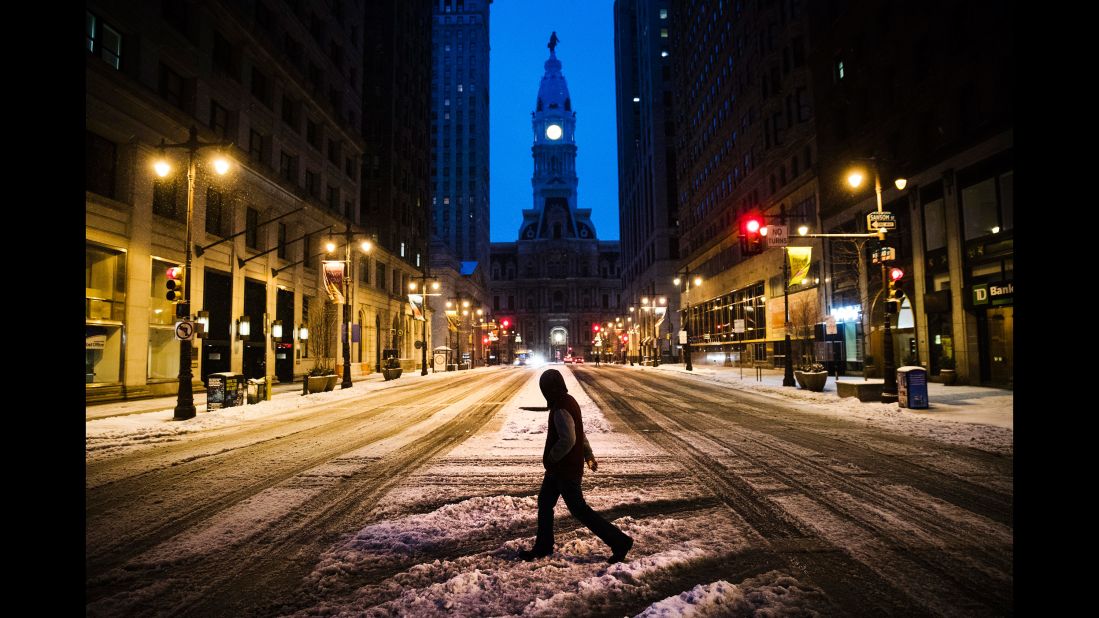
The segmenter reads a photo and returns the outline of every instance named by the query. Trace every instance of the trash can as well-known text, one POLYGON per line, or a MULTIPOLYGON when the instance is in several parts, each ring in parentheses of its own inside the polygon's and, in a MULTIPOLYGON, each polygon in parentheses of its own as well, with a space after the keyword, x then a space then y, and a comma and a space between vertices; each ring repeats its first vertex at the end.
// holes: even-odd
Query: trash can
POLYGON ((929 408, 927 382, 927 371, 921 366, 905 366, 897 369, 898 404, 902 407, 917 409, 924 409, 929 408))
POLYGON ((210 373, 207 379, 207 411, 215 410, 226 407, 238 406, 243 404, 244 389, 243 391, 244 375, 230 372, 210 373))
POLYGON ((247 404, 255 404, 268 399, 267 392, 268 385, 265 378, 247 379, 247 404))

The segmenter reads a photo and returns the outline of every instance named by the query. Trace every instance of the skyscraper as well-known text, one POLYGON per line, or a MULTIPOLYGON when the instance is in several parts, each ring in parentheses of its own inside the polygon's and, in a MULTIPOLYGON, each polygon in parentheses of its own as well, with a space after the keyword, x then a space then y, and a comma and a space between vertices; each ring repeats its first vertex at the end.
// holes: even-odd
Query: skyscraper
MULTIPOLYGON (((637 347, 631 354, 648 357, 657 352, 649 317, 641 308, 640 299, 666 297, 673 293, 672 281, 679 254, 677 227, 673 104, 673 81, 671 77, 669 0, 615 0, 615 25, 616 102, 618 121, 619 215, 623 270, 623 286, 628 305, 635 308, 633 319, 647 323, 640 339, 645 341, 643 348, 637 347)), ((668 337, 678 331, 678 314, 672 312, 661 326, 658 338, 662 351, 669 351, 668 337)))
POLYGON ((429 127, 431 0, 381 0, 370 3, 370 14, 364 21, 363 68, 363 133, 365 144, 362 186, 362 223, 377 234, 380 243, 415 268, 424 268, 428 243, 429 200, 428 161, 430 154, 429 127))
POLYGON ((431 180, 432 232, 458 260, 487 264, 489 251, 489 9, 492 0, 434 0, 432 33, 431 120, 431 180))

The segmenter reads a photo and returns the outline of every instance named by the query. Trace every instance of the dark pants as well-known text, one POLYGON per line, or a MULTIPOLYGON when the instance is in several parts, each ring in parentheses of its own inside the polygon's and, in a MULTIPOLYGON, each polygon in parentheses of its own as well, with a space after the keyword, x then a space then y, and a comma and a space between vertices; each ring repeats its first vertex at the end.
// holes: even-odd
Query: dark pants
POLYGON ((614 550, 622 546, 629 537, 618 528, 604 519, 587 504, 582 495, 580 482, 563 479, 547 472, 544 477, 538 498, 538 518, 537 535, 533 551, 541 553, 549 553, 554 549, 553 512, 559 497, 563 497, 569 512, 614 550))

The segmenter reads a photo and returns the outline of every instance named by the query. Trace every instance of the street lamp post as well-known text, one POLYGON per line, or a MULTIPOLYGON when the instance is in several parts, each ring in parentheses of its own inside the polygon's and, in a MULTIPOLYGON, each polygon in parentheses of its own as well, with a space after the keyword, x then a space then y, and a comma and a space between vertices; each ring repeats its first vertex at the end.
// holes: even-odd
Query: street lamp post
MULTIPOLYGON (((345 225, 345 262, 346 266, 344 278, 344 295, 343 326, 346 331, 343 343, 343 375, 341 383, 341 389, 351 388, 353 384, 351 379, 350 360, 351 338, 351 293, 353 284, 353 273, 351 257, 351 243, 355 234, 351 230, 350 221, 345 225)), ((364 240, 361 245, 364 253, 369 252, 372 246, 369 240, 364 240)), ((334 244, 330 244, 327 251, 331 252, 335 250, 334 244)))
MULTIPOLYGON (((457 366, 460 370, 462 362, 461 347, 461 328, 463 317, 469 314, 469 308, 470 304, 468 300, 464 300, 459 289, 455 297, 455 302, 447 301, 446 305, 448 309, 453 305, 456 318, 456 356, 457 366)), ((472 360, 472 352, 471 354, 471 362, 472 360)))
MULTIPOLYGON (((423 306, 424 317, 423 321, 421 346, 422 354, 421 365, 422 363, 421 376, 427 376, 427 349, 428 345, 427 340, 428 325, 427 312, 427 296, 438 296, 438 293, 428 293, 428 286, 427 281, 430 276, 426 267, 420 277, 424 289, 422 295, 424 299, 423 306)), ((440 286, 439 281, 432 281, 430 288, 433 290, 438 290, 440 286)), ((415 282, 410 282, 409 287, 414 292, 417 288, 415 282)))
MULTIPOLYGON (((691 355, 689 327, 689 321, 690 301, 689 297, 692 280, 690 273, 689 264, 684 270, 684 279, 686 283, 685 295, 687 300, 682 324, 686 335, 686 341, 684 345, 685 363, 685 369, 688 371, 693 371, 691 355)), ((702 283, 702 278, 696 275, 693 280, 696 287, 702 283)), ((677 287, 681 282, 681 278, 677 275, 672 281, 677 287)))
MULTIPOLYGON (((198 150, 209 147, 226 148, 231 146, 233 142, 213 142, 207 143, 199 141, 197 128, 193 124, 189 130, 189 136, 186 142, 168 144, 162 139, 160 144, 161 158, 155 164, 155 172, 163 178, 170 172, 170 166, 163 157, 163 150, 169 148, 186 148, 188 153, 186 233, 184 275, 184 298, 177 306, 177 317, 186 318, 190 317, 192 266, 192 235, 194 191, 196 168, 195 155, 198 150)), ((191 362, 192 348, 190 339, 180 339, 180 347, 177 403, 174 409, 173 420, 186 420, 194 417, 196 413, 193 397, 191 362)), ((222 175, 229 171, 228 159, 220 158, 214 164, 215 171, 222 175)))
MULTIPOLYGON (((884 318, 883 331, 883 386, 881 398, 881 403, 894 403, 898 401, 897 387, 893 356, 893 345, 891 333, 888 306, 883 303, 883 314, 884 318)), ((883 213, 882 194, 877 158, 869 158, 872 164, 874 179, 877 213, 883 213)), ((888 303, 886 296, 888 288, 888 277, 886 261, 881 259, 882 289, 882 300, 888 303)), ((853 173, 848 176, 848 183, 857 188, 861 184, 862 178, 861 174, 853 173)), ((906 185, 906 178, 897 178, 894 183, 898 190, 903 190, 906 185)), ((885 229, 878 229, 880 239, 885 240, 885 229)))
MULTIPOLYGON (((783 247, 783 281, 784 303, 784 340, 785 350, 783 387, 795 387, 796 383, 793 373, 792 344, 790 330, 791 326, 789 308, 789 290, 790 280, 789 264, 790 260, 788 247, 783 247)), ((784 227, 787 224, 785 206, 783 206, 781 212, 781 223, 784 227)))
POLYGON ((627 354, 631 366, 634 366, 634 344, 637 343, 637 325, 634 321, 635 310, 635 306, 631 305, 629 308, 629 314, 627 317, 627 331, 628 335, 627 354))

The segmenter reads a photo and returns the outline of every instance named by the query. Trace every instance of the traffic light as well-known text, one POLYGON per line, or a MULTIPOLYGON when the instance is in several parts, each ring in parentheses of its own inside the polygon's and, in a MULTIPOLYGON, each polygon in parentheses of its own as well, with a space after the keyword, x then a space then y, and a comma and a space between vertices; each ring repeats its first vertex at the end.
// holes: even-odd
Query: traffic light
POLYGON ((600 325, 596 323, 592 325, 592 329, 593 333, 598 333, 600 330, 600 325))
POLYGON ((166 295, 167 300, 176 303, 184 302, 184 268, 181 266, 175 266, 167 269, 166 274, 166 287, 168 291, 166 295))
POLYGON ((511 324, 509 319, 503 319, 502 322, 502 326, 505 330, 509 329, 511 324))
POLYGON ((487 345, 489 341, 489 339, 487 336, 483 336, 482 341, 483 345, 487 345))
POLYGON ((753 212, 745 215, 741 218, 739 239, 742 255, 756 255, 763 252, 765 248, 765 224, 763 216, 759 213, 753 212))
POLYGON ((889 281, 888 282, 888 291, 885 309, 888 314, 895 314, 899 313, 900 300, 897 296, 897 291, 894 284, 904 276, 904 272, 901 268, 895 267, 891 267, 888 272, 889 281))

